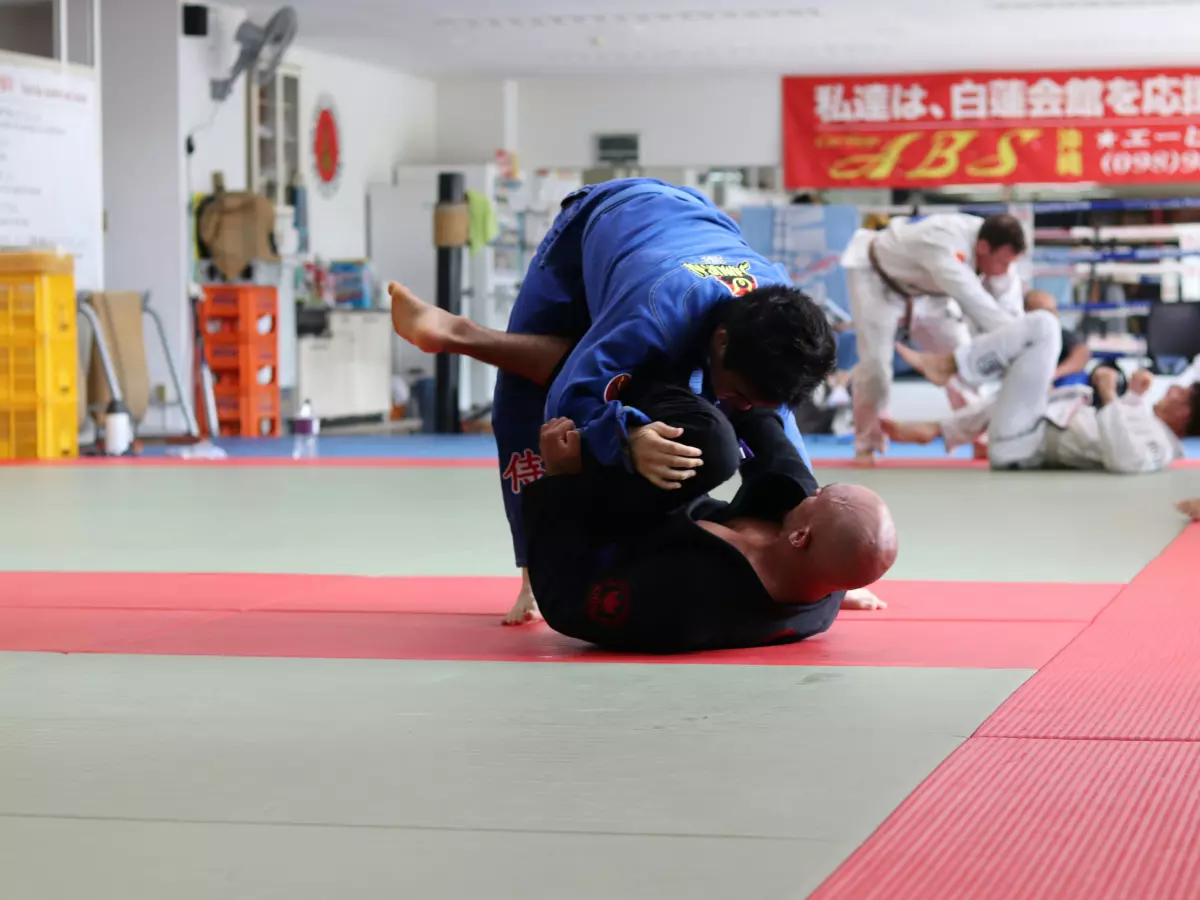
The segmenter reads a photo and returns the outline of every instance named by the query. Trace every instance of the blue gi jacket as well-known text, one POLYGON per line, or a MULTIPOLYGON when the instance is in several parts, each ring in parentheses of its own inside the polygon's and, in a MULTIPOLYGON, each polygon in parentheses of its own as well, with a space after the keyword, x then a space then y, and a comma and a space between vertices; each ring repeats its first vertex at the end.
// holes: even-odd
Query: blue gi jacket
MULTIPOLYGON (((651 179, 625 179, 585 188, 576 197, 572 218, 562 229, 582 229, 582 276, 592 325, 568 358, 548 395, 545 418, 570 417, 578 426, 585 445, 601 464, 630 466, 627 451, 628 430, 650 422, 641 411, 620 403, 620 389, 636 370, 647 368, 676 368, 695 358, 706 359, 710 314, 716 305, 767 284, 792 285, 785 269, 754 252, 746 244, 736 223, 698 192, 651 179)), ((566 246, 580 244, 559 239, 546 248, 541 265, 568 264, 566 246)))

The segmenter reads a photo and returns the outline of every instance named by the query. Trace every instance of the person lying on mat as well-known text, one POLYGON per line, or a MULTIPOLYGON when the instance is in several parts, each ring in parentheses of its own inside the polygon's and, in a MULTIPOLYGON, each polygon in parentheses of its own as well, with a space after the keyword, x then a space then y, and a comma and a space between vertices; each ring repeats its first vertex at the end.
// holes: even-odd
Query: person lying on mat
POLYGON ((653 409, 667 421, 688 421, 679 440, 703 450, 706 464, 732 476, 740 441, 750 455, 741 466, 742 486, 730 504, 705 496, 665 514, 637 505, 638 492, 625 490, 643 479, 586 462, 579 433, 569 419, 553 419, 541 428, 540 447, 547 474, 523 492, 523 512, 529 533, 529 575, 547 625, 561 633, 607 649, 625 652, 672 653, 764 646, 799 641, 828 630, 841 607, 872 608, 873 595, 852 593, 884 576, 897 556, 897 537, 891 515, 882 499, 863 487, 835 484, 820 488, 786 436, 783 423, 776 410, 754 409, 735 414, 732 425, 716 412, 695 407, 682 419, 677 412, 697 398, 683 387, 658 386, 635 392, 642 409, 653 409))
POLYGON ((907 362, 934 384, 945 385, 954 377, 973 387, 1002 378, 1001 389, 990 398, 957 411, 941 422, 883 423, 891 439, 903 442, 927 443, 941 436, 949 449, 987 432, 989 439, 989 458, 993 468, 1020 469, 1051 467, 1106 470, 1117 473, 1134 474, 1161 471, 1183 455, 1182 437, 1200 434, 1200 385, 1174 386, 1152 407, 1145 398, 1154 377, 1142 370, 1130 377, 1128 393, 1119 397, 1116 373, 1105 367, 1093 372, 1093 387, 1077 386, 1047 390, 1061 350, 1061 330, 1057 318, 1046 310, 1036 310, 1017 321, 965 344, 951 355, 923 354, 899 344, 896 349, 907 362), (1099 408, 1091 404, 1094 390, 1099 408))
MULTIPOLYGON (((454 352, 500 367, 492 408, 492 424, 499 456, 498 474, 518 568, 526 569, 526 539, 520 514, 520 494, 538 471, 538 430, 547 415, 570 416, 577 422, 586 452, 604 465, 634 472, 663 488, 696 462, 689 449, 678 445, 670 431, 628 402, 620 390, 630 377, 651 367, 669 371, 664 379, 698 382, 696 389, 711 398, 778 407, 802 456, 806 453, 790 409, 809 396, 833 369, 836 350, 823 310, 793 286, 785 268, 762 257, 747 245, 736 222, 697 190, 647 178, 625 178, 585 186, 567 196, 526 271, 504 333, 483 328, 460 316, 454 329, 425 329, 409 315, 411 308, 392 300, 393 324, 398 334, 427 352, 454 352), (553 336, 567 343, 569 354, 561 360, 562 378, 542 379, 504 365, 526 337, 553 336)), ((514 625, 528 619, 535 599, 526 580, 506 621, 514 625)))

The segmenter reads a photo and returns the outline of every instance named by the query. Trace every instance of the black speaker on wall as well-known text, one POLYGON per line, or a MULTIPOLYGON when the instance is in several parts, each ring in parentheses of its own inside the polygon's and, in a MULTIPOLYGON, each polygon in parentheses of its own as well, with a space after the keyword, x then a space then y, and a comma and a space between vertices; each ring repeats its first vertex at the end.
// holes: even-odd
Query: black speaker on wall
POLYGON ((209 10, 207 6, 196 4, 183 4, 182 9, 183 35, 191 37, 204 37, 208 35, 208 20, 209 10))

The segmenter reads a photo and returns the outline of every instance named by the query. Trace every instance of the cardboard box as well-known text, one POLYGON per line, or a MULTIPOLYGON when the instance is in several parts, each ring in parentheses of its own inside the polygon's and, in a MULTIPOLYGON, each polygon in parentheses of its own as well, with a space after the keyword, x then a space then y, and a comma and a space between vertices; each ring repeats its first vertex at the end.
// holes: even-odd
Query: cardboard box
POLYGON ((225 278, 232 281, 243 277, 248 266, 255 261, 279 262, 274 239, 275 211, 273 204, 264 196, 248 192, 229 192, 219 191, 203 204, 198 214, 197 235, 202 255, 206 255, 225 278))

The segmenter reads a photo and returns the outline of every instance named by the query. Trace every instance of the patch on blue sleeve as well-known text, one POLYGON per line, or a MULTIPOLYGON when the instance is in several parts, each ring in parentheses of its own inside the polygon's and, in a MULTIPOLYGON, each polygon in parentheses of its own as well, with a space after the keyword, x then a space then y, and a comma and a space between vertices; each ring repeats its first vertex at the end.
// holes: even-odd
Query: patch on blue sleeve
POLYGON ((684 263, 683 268, 700 278, 710 278, 717 281, 726 287, 734 297, 740 297, 758 288, 757 277, 750 272, 751 262, 746 260, 736 264, 729 264, 719 257, 705 257, 694 263, 684 263))

